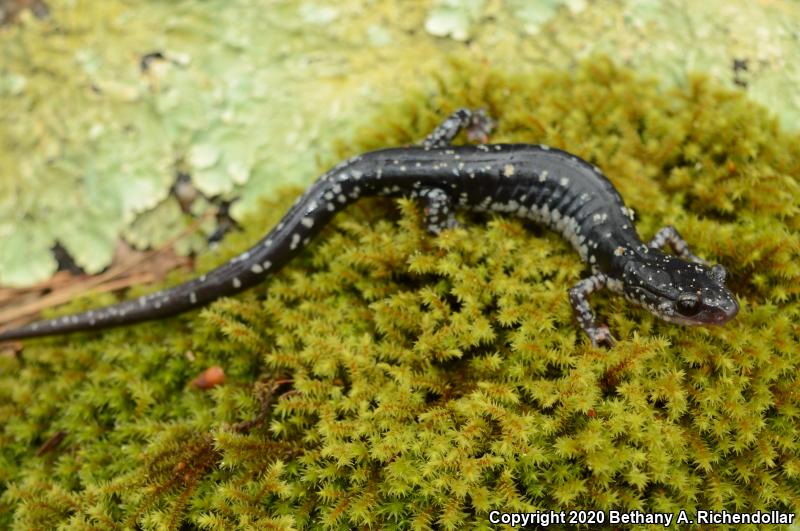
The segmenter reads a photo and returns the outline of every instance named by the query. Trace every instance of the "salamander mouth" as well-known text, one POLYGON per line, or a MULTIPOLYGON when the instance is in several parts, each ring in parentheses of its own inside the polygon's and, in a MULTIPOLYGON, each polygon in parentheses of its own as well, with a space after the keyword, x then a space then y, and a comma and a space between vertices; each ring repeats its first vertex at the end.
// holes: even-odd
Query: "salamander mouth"
POLYGON ((722 325, 733 319, 739 313, 739 307, 738 303, 734 297, 730 296, 720 304, 715 307, 719 309, 711 317, 709 324, 722 325))

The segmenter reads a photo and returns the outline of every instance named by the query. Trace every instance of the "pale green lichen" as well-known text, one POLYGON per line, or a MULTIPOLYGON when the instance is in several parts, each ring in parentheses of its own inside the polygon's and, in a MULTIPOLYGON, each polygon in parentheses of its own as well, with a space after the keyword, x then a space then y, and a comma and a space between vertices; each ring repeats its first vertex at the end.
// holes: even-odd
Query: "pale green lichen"
POLYGON ((485 0, 436 0, 425 21, 425 29, 429 34, 439 37, 449 37, 458 41, 466 41, 476 29, 473 29, 484 9, 485 0))
MULTIPOLYGON (((458 106, 485 107, 499 122, 493 141, 541 142, 565 148, 602 167, 636 211, 639 231, 647 237, 663 224, 676 224, 698 254, 725 265, 742 306, 739 316, 725 327, 689 329, 662 322, 616 296, 599 295, 592 302, 620 341, 612 350, 591 348, 573 320, 565 290, 583 276, 584 267, 568 244, 549 231, 530 230, 513 218, 462 216, 463 227, 432 237, 422 229, 420 208, 410 201, 361 200, 338 215, 311 246, 275 276, 246 293, 174 319, 91 334, 27 342, 20 358, 0 358, 0 468, 2 525, 29 528, 331 528, 443 529, 488 528, 487 511, 584 508, 659 511, 800 509, 799 406, 794 377, 800 365, 800 210, 800 141, 780 131, 774 118, 740 95, 720 90, 705 79, 693 78, 686 89, 668 91, 596 57, 575 71, 531 79, 460 60, 441 76, 441 90, 388 107, 355 139, 345 139, 323 167, 362 150, 413 142, 458 106), (291 379, 290 389, 270 407, 268 421, 243 431, 235 426, 259 414, 261 390, 272 378, 291 379), (190 388, 189 381, 212 364, 225 367, 227 383, 206 393, 190 388), (58 431, 67 433, 60 445, 39 457, 35 450, 58 431)), ((215 254, 201 257, 201 271, 227 260, 264 235, 296 194, 268 204, 215 254)), ((106 296, 72 303, 64 312, 113 300, 106 296)))

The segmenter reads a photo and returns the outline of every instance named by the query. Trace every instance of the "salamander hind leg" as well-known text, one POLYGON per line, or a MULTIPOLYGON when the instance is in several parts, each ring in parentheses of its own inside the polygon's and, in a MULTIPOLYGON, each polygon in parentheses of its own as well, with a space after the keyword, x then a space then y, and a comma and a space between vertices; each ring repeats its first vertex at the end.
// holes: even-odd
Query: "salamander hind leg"
POLYGON ((484 111, 480 109, 475 111, 465 108, 461 108, 454 112, 430 133, 422 143, 422 147, 427 148, 445 147, 451 144, 453 140, 459 133, 463 129, 467 128, 467 136, 470 141, 477 141, 483 143, 488 142, 488 136, 494 127, 495 123, 484 111))
POLYGON ((425 218, 425 226, 428 231, 433 234, 438 234, 444 229, 456 227, 458 224, 454 216, 453 204, 449 195, 443 190, 439 188, 424 188, 419 191, 417 195, 423 203, 425 218))
POLYGON ((573 309, 574 313, 579 324, 589 337, 593 346, 604 345, 611 348, 615 342, 606 325, 597 325, 594 314, 588 302, 588 298, 591 294, 600 289, 606 287, 607 277, 602 274, 597 274, 582 280, 569 290, 569 296, 573 309))

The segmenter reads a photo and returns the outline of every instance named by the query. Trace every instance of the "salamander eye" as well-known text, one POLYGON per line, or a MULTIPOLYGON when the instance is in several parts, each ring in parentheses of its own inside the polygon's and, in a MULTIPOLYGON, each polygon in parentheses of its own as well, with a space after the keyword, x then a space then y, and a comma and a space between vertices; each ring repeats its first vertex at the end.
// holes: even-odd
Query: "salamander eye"
POLYGON ((688 316, 692 316, 698 313, 701 307, 700 300, 696 295, 690 294, 683 294, 676 302, 676 309, 681 315, 688 316))

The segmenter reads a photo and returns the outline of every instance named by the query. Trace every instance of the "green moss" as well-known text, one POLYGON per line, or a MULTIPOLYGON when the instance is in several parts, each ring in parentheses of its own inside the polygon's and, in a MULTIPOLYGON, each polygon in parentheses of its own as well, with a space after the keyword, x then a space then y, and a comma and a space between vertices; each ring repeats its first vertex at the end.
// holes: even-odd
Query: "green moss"
MULTIPOLYGON (((27 342, 20 358, 0 358, 0 482, 0 524, 26 528, 178 527, 182 522, 209 529, 373 526, 406 529, 488 527, 487 511, 585 508, 669 511, 701 509, 799 509, 798 400, 794 382, 800 359, 798 344, 800 142, 779 130, 774 119, 742 97, 693 78, 686 88, 663 93, 652 83, 596 57, 575 71, 531 79, 460 61, 441 77, 439 92, 414 94, 365 127, 358 143, 342 143, 338 156, 417 141, 449 111, 459 106, 486 107, 500 122, 493 141, 542 142, 565 148, 604 168, 636 213, 640 232, 647 237, 663 224, 674 223, 700 255, 726 265, 743 310, 726 327, 689 329, 662 322, 618 297, 599 295, 594 303, 620 341, 613 350, 592 349, 573 321, 565 290, 584 274, 579 258, 560 237, 507 217, 463 218, 463 227, 432 238, 421 229, 419 207, 408 201, 362 200, 339 215, 308 250, 270 280, 240 296, 178 318, 94 334, 27 342), (191 380, 211 364, 225 367, 226 384, 205 392, 190 387, 191 380), (263 391, 282 377, 292 379, 271 404, 263 391), (67 435, 53 450, 36 451, 58 431, 67 435)), ((221 250, 200 260, 204 271, 249 246, 274 224, 294 197, 294 191, 263 207, 264 215, 227 239, 221 250)), ((111 300, 108 296, 70 304, 69 311, 111 300)))

